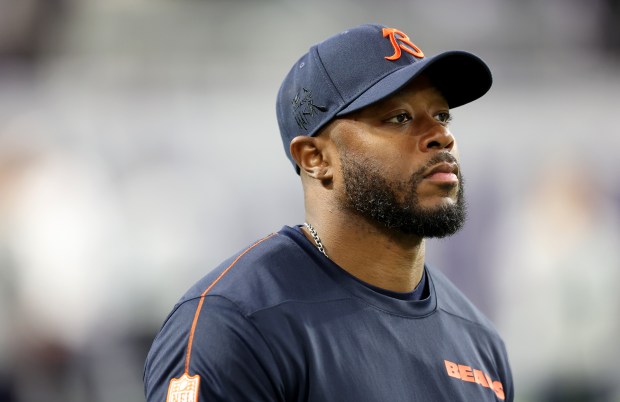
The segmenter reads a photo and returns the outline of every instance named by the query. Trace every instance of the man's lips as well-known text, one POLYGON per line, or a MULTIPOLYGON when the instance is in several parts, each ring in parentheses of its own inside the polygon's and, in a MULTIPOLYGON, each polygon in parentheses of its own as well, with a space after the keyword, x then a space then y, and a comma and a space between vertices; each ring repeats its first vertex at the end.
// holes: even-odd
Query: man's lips
POLYGON ((425 179, 434 181, 443 182, 458 183, 458 165, 454 163, 443 162, 433 166, 423 175, 425 179))

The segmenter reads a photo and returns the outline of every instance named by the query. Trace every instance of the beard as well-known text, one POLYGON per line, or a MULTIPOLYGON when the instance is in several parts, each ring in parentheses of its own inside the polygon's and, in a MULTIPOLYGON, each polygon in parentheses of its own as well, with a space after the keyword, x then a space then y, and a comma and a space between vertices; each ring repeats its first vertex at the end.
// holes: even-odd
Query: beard
POLYGON ((418 170, 407 180, 402 181, 390 180, 381 172, 381 168, 370 159, 345 152, 342 156, 342 170, 345 188, 345 196, 342 201, 345 208, 387 229, 394 230, 406 235, 415 235, 426 238, 442 238, 455 233, 463 226, 466 218, 466 205, 464 197, 463 179, 459 170, 459 185, 456 202, 449 205, 444 204, 434 208, 427 208, 420 206, 417 189, 424 178, 424 173, 432 166, 441 162, 447 162, 456 163, 456 159, 450 154, 446 152, 438 153, 431 158, 427 164, 418 170))

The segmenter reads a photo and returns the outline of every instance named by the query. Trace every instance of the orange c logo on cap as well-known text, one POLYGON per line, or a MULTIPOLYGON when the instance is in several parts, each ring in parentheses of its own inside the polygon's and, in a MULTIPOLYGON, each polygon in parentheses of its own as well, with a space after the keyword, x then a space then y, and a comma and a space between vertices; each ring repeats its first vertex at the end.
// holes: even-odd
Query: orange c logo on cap
POLYGON ((394 49, 395 53, 391 56, 386 56, 385 59, 392 61, 400 58, 402 54, 401 49, 405 51, 418 58, 423 58, 424 56, 423 52, 416 45, 412 43, 407 35, 401 31, 393 28, 383 28, 383 37, 389 37, 391 43, 394 49))

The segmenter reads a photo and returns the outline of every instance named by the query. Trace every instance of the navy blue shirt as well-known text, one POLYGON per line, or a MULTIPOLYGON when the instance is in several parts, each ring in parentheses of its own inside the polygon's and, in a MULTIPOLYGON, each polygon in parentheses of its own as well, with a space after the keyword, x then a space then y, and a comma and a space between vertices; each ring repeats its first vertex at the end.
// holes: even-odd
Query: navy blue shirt
POLYGON ((326 257, 296 228, 285 227, 280 231, 268 236, 223 263, 194 285, 177 303, 155 339, 146 361, 144 377, 146 397, 149 402, 212 401, 391 401, 514 401, 512 378, 504 345, 493 326, 441 272, 426 266, 424 291, 420 300, 390 296, 357 280, 326 257))

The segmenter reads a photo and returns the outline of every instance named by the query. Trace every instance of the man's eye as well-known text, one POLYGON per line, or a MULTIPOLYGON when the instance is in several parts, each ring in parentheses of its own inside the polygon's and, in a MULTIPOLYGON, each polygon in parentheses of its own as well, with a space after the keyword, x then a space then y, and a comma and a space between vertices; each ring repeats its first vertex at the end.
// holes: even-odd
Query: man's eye
POLYGON ((400 124, 410 121, 413 118, 407 113, 401 113, 397 115, 390 118, 385 121, 389 123, 400 124))
POLYGON ((435 117, 438 121, 445 124, 449 123, 452 119, 452 117, 450 113, 448 112, 439 112, 435 117))

